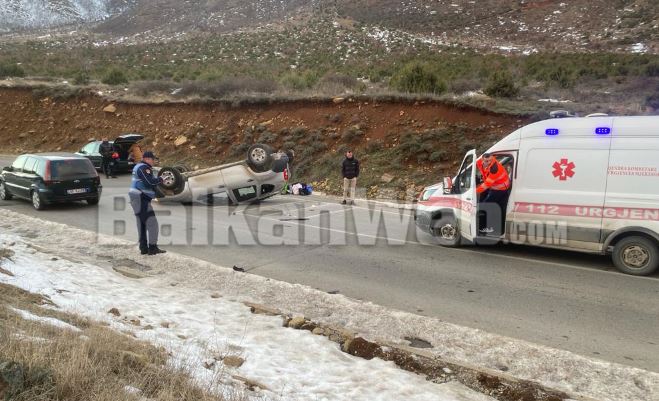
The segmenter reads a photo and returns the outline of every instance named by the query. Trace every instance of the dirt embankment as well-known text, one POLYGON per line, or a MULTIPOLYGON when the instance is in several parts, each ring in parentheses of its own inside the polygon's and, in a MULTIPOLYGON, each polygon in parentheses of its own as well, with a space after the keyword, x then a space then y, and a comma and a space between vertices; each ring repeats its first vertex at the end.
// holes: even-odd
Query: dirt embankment
MULTIPOLYGON (((92 94, 60 99, 26 89, 2 88, 0 94, 0 144, 2 153, 15 153, 45 151, 77 151, 90 140, 106 136, 111 139, 125 132, 136 132, 146 135, 142 148, 155 150, 164 163, 182 162, 191 166, 204 166, 241 158, 249 143, 264 142, 276 147, 292 148, 296 151, 298 179, 310 181, 322 181, 341 160, 343 151, 351 147, 363 162, 366 173, 365 184, 369 189, 379 184, 404 189, 409 182, 398 177, 416 174, 416 186, 435 181, 441 173, 451 171, 466 149, 473 146, 483 149, 524 123, 522 119, 470 109, 461 109, 434 102, 379 102, 342 98, 331 101, 300 101, 242 106, 221 103, 187 104, 136 104, 112 102, 92 94), (380 180, 383 173, 393 174, 395 179, 383 184, 380 180)), ((332 176, 324 189, 332 190, 332 176)))

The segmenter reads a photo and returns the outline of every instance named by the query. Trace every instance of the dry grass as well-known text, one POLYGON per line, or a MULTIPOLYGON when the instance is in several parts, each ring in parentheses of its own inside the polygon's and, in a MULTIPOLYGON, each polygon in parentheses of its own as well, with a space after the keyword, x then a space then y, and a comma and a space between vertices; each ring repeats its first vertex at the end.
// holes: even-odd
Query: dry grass
POLYGON ((247 398, 230 388, 222 392, 229 395, 221 396, 197 385, 186 372, 172 368, 167 364, 168 356, 165 350, 113 330, 101 324, 42 306, 52 304, 47 298, 8 285, 0 284, 0 398, 16 400, 127 401, 145 399, 167 401, 181 400, 198 401, 240 401, 247 398), (36 315, 54 317, 80 328, 81 333, 23 319, 11 308, 26 310, 36 315), (141 393, 133 394, 126 391, 126 385, 138 389, 141 393), (4 381, 1 375, 13 371, 14 375, 5 376, 4 381), (18 380, 8 380, 11 376, 18 380))

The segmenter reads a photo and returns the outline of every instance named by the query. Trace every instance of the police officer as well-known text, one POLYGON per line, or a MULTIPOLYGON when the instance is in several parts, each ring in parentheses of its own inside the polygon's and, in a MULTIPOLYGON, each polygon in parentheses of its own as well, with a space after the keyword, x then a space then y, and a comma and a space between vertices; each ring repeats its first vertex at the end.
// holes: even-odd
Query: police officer
POLYGON ((146 151, 143 155, 142 161, 135 166, 132 173, 131 187, 129 191, 130 202, 136 217, 139 237, 139 247, 142 254, 154 255, 167 252, 158 248, 157 243, 159 232, 159 226, 155 214, 151 205, 151 201, 156 197, 156 186, 162 182, 161 178, 155 176, 153 172, 153 165, 155 161, 155 157, 152 151, 146 151))

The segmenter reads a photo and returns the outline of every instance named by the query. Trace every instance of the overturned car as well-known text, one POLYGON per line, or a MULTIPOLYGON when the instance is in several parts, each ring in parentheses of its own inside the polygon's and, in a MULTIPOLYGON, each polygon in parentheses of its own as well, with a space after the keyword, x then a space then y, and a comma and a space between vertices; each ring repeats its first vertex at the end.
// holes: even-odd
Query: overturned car
POLYGON ((190 171, 180 166, 164 167, 157 171, 163 182, 159 186, 160 192, 159 197, 161 202, 200 203, 209 205, 220 204, 233 204, 248 203, 264 199, 280 193, 289 178, 289 164, 292 163, 293 152, 274 152, 270 146, 262 144, 254 144, 247 150, 247 159, 204 169, 190 171))

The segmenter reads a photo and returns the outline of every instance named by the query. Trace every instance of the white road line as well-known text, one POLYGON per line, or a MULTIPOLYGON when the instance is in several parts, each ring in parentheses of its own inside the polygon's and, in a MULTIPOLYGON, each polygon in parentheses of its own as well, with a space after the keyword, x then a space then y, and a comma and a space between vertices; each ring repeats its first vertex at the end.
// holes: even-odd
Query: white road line
POLYGON ((499 254, 491 252, 477 250, 464 248, 451 248, 449 249, 461 252, 478 254, 483 255, 509 259, 513 260, 543 264, 563 267, 590 272, 596 271, 595 272, 605 273, 618 276, 623 276, 629 278, 644 279, 659 280, 659 278, 650 276, 636 276, 627 274, 613 270, 604 270, 586 267, 565 263, 548 261, 527 257, 507 255, 508 254, 499 254))
MULTIPOLYGON (((461 248, 446 248, 450 251, 455 251, 495 257, 512 260, 556 266, 591 272, 599 272, 619 276, 630 277, 638 279, 651 279, 658 280, 654 277, 635 276, 622 273, 622 272, 585 267, 561 262, 545 261, 540 259, 502 254, 473 249, 461 248)), ((353 236, 370 238, 406 244, 410 244, 426 246, 438 246, 433 244, 422 243, 418 241, 402 240, 367 234, 362 234, 336 229, 295 221, 287 221, 281 223, 290 223, 334 232, 353 236)), ((274 221, 282 222, 280 220, 267 217, 261 217, 274 221)), ((251 216, 255 218, 260 216, 251 216)))

